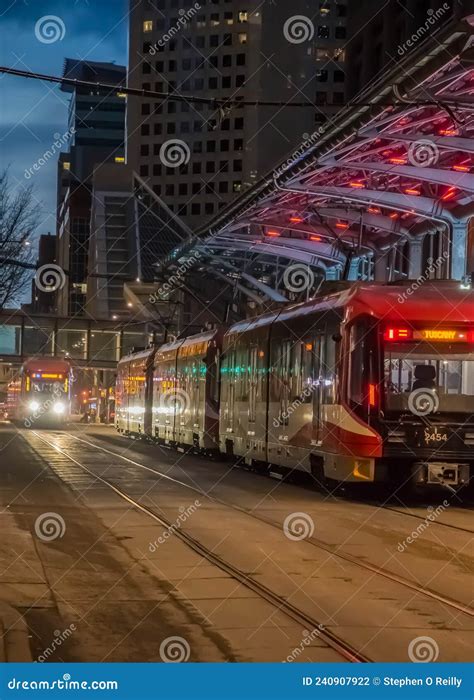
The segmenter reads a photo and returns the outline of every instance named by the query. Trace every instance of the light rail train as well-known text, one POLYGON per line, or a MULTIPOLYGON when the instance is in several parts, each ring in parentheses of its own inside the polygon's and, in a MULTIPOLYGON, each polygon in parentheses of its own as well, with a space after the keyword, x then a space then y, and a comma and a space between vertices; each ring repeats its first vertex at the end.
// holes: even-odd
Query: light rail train
POLYGON ((474 294, 461 289, 459 283, 427 283, 410 296, 405 285, 362 283, 238 323, 124 357, 119 363, 116 390, 116 429, 124 435, 144 438, 186 450, 216 453, 264 470, 273 467, 312 473, 317 480, 368 484, 375 482, 418 485, 444 485, 455 489, 466 484, 474 472, 474 294))
POLYGON ((21 426, 29 428, 35 426, 61 427, 66 424, 70 416, 71 406, 71 391, 72 369, 71 364, 66 360, 51 358, 33 358, 24 362, 16 378, 8 384, 7 405, 7 416, 9 420, 21 426))

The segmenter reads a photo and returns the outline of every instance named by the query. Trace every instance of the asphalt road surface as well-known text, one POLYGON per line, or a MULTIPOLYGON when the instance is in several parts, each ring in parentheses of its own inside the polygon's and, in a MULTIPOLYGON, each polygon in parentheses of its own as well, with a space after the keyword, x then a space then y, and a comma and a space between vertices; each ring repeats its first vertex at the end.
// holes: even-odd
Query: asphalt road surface
POLYGON ((71 425, 69 431, 21 430, 3 422, 0 427, 0 626, 4 644, 0 656, 16 661, 14 633, 23 628, 31 658, 40 661, 367 661, 469 661, 474 657, 473 560, 473 510, 447 491, 434 494, 423 501, 342 498, 318 491, 303 483, 286 483, 214 461, 119 437, 111 427, 71 425))

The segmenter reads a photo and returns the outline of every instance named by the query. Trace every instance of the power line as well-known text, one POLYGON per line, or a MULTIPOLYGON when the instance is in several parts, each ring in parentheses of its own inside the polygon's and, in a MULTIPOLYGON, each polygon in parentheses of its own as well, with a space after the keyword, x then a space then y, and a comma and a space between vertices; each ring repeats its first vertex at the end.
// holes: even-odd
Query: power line
MULTIPOLYGON (((226 98, 220 99, 199 97, 192 95, 186 96, 173 92, 162 92, 128 87, 124 85, 116 85, 80 80, 73 78, 55 76, 0 66, 0 74, 3 74, 84 88, 91 90, 102 90, 127 95, 152 99, 201 104, 207 105, 215 109, 224 110, 228 108, 249 106, 262 107, 278 107, 283 108, 287 107, 310 108, 319 109, 318 105, 310 101, 302 102, 247 100, 236 98, 226 98)), ((439 100, 414 100, 396 95, 394 100, 383 102, 377 102, 377 105, 388 106, 412 106, 463 107, 474 109, 474 105, 468 101, 465 105, 462 101, 445 99, 439 100)), ((352 100, 343 105, 328 103, 324 106, 343 108, 341 107, 375 106, 374 102, 364 102, 352 100)))
POLYGON ((257 100, 251 101, 229 98, 221 99, 197 97, 192 95, 186 96, 172 92, 161 92, 136 88, 131 88, 124 85, 116 85, 79 80, 71 78, 55 76, 0 66, 0 73, 72 86, 98 90, 107 90, 111 93, 120 93, 128 95, 153 99, 168 100, 209 105, 216 109, 223 109, 227 107, 248 106, 301 107, 317 107, 313 102, 294 102, 264 101, 257 100))

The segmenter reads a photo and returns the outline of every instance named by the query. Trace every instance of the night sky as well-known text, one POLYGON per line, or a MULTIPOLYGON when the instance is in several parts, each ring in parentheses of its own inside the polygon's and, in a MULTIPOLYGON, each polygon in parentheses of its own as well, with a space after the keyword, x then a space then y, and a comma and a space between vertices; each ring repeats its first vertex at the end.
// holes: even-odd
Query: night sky
MULTIPOLYGON (((6 0, 0 0, 0 65, 61 76, 65 57, 101 61, 114 61, 119 64, 127 65, 128 31, 128 0, 6 0), (49 33, 44 20, 35 28, 39 20, 49 15, 53 15, 54 33, 49 33), (37 35, 48 40, 57 39, 45 44, 37 35), (46 27, 41 35, 41 26, 46 27)), ((16 77, 0 75, 0 171, 9 166, 11 184, 17 189, 33 183, 39 214, 38 234, 55 231, 56 183, 57 154, 27 181, 25 173, 51 146, 57 134, 63 134, 67 129, 67 112, 69 96, 53 84, 16 77)))

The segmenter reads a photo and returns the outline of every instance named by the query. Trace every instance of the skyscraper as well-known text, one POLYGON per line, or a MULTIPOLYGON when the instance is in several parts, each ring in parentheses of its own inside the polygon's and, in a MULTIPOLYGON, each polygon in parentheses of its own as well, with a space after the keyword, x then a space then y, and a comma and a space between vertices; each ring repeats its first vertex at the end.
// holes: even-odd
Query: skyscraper
MULTIPOLYGON (((90 228, 91 194, 91 182, 94 165, 106 162, 124 162, 125 112, 125 97, 119 93, 95 87, 81 87, 62 84, 60 90, 71 93, 68 128, 70 136, 68 153, 61 153, 58 163, 58 246, 57 251, 58 263, 67 273, 67 283, 58 293, 58 311, 63 315, 84 313, 87 290, 87 265, 90 228)), ((66 59, 63 76, 93 83, 103 83, 117 86, 125 82, 126 68, 110 63, 99 63, 66 59)))
POLYGON ((348 26, 350 30, 350 37, 347 50, 347 69, 348 97, 352 97, 366 86, 385 70, 392 68, 413 49, 420 46, 427 37, 432 36, 447 22, 451 20, 454 14, 459 17, 466 16, 468 7, 472 13, 472 0, 458 0, 454 3, 448 3, 441 0, 392 0, 382 3, 377 0, 359 0, 348 4, 348 26))
MULTIPOLYGON (((320 65, 321 81, 332 85, 335 79, 341 86, 335 99, 342 101, 344 76, 327 69, 327 63, 342 57, 334 53, 343 40, 343 31, 345 8, 343 3, 319 3, 330 8, 328 12, 317 10, 312 0, 295 0, 291 3, 231 0, 216 0, 207 4, 197 2, 193 5, 177 0, 131 0, 129 86, 166 93, 184 98, 181 103, 173 100, 129 99, 127 115, 127 161, 159 197, 193 229, 209 218, 268 171, 314 129, 316 112, 315 97, 325 111, 328 100, 317 96, 316 73, 320 65), (249 102, 272 101, 276 106, 251 105, 222 110, 190 100, 191 96, 221 100, 225 98, 249 102), (287 102, 309 102, 312 106, 285 108, 287 102)), ((326 85, 318 91, 327 93, 326 85)))

